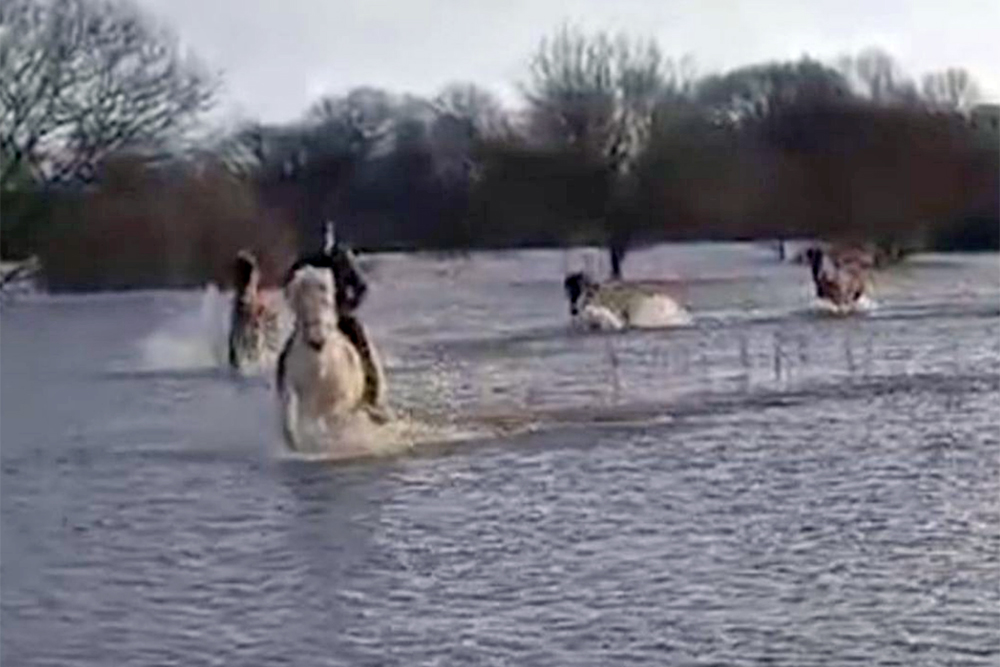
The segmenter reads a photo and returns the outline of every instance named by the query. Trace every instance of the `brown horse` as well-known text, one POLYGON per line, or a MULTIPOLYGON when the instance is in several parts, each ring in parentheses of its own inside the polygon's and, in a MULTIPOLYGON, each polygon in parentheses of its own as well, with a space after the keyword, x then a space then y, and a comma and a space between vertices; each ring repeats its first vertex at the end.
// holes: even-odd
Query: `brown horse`
POLYGON ((830 253, 830 262, 824 261, 827 256, 821 248, 811 247, 806 252, 806 257, 809 263, 817 297, 828 301, 839 309, 846 309, 854 307, 867 290, 870 265, 865 254, 848 250, 830 253))
POLYGON ((250 252, 245 250, 238 253, 234 263, 235 294, 233 300, 228 347, 228 358, 230 366, 236 370, 243 370, 252 365, 260 363, 266 358, 277 354, 282 344, 278 314, 274 307, 263 299, 260 292, 260 273, 256 259, 250 252))

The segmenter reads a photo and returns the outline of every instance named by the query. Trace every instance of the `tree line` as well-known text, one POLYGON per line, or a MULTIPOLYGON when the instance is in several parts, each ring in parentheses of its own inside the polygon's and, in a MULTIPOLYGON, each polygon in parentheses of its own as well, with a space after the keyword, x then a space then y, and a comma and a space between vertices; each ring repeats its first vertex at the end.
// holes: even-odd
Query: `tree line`
POLYGON ((524 104, 508 109, 488 90, 473 83, 453 83, 431 98, 364 87, 318 99, 295 123, 250 123, 205 132, 204 115, 217 99, 221 77, 181 51, 174 36, 130 5, 110 0, 10 0, 0 5, 0 146, 3 210, 0 250, 4 257, 40 254, 51 288, 84 289, 197 284, 225 278, 234 251, 248 245, 261 255, 266 274, 276 276, 298 250, 319 244, 325 220, 336 220, 339 235, 361 249, 437 249, 595 244, 607 247, 614 272, 620 274, 629 248, 662 240, 812 237, 875 244, 888 260, 922 247, 997 247, 1000 171, 996 114, 980 114, 978 87, 964 69, 950 69, 913 80, 886 52, 873 48, 828 64, 811 58, 758 64, 700 76, 691 58, 669 59, 654 40, 563 26, 538 42, 519 84, 524 104))

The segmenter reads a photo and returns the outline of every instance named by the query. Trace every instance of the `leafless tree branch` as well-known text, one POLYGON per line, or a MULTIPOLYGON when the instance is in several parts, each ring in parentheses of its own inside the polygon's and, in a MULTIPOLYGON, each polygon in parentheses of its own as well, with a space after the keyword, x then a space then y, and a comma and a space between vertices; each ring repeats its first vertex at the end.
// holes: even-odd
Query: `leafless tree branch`
POLYGON ((0 110, 3 163, 0 178, 6 185, 15 174, 24 174, 43 182, 80 181, 91 177, 108 154, 125 149, 159 147, 182 134, 201 113, 209 108, 217 90, 217 80, 192 60, 181 55, 173 37, 156 27, 130 6, 111 0, 6 0, 0 9, 0 70, 17 73, 0 83, 0 110))

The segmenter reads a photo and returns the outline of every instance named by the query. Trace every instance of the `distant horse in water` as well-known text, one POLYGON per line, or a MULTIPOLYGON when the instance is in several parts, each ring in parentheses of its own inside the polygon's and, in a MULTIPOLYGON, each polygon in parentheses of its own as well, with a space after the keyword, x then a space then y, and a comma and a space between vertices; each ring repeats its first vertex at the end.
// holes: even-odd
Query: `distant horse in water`
POLYGON ((228 345, 228 364, 235 370, 242 370, 265 361, 269 356, 272 360, 281 348, 281 336, 278 314, 275 308, 263 299, 260 289, 260 271, 255 257, 247 250, 238 253, 234 263, 234 273, 235 293, 233 298, 228 345))
POLYGON ((870 258, 862 252, 846 250, 828 254, 818 247, 810 247, 805 254, 810 267, 817 297, 831 303, 839 312, 848 312, 856 309, 868 290, 869 273, 872 263, 870 258))
POLYGON ((569 302, 570 314, 575 325, 586 329, 607 330, 618 330, 628 328, 657 328, 688 325, 692 321, 689 313, 669 296, 650 284, 616 281, 600 284, 584 271, 568 274, 564 281, 564 291, 569 302))

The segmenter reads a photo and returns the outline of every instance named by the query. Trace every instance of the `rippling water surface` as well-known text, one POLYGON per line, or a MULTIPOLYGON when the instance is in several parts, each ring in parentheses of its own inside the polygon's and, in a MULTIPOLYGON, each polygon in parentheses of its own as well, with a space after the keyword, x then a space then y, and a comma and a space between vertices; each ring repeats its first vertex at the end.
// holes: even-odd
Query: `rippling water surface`
POLYGON ((1000 657, 1000 266, 997 255, 925 256, 878 276, 877 311, 857 318, 824 317, 811 305, 806 268, 776 264, 768 250, 748 245, 664 246, 629 257, 631 276, 676 279, 676 292, 697 319, 690 329, 584 336, 567 331, 560 252, 483 253, 463 260, 391 255, 374 259, 372 297, 362 313, 386 355, 393 400, 402 411, 438 428, 409 456, 335 464, 280 455, 275 402, 267 376, 236 379, 214 366, 222 300, 201 292, 26 298, 4 305, 2 320, 0 614, 3 665, 373 665, 454 664, 997 665, 1000 657))

